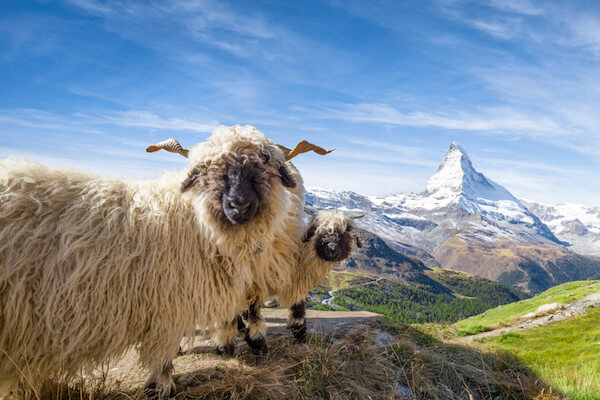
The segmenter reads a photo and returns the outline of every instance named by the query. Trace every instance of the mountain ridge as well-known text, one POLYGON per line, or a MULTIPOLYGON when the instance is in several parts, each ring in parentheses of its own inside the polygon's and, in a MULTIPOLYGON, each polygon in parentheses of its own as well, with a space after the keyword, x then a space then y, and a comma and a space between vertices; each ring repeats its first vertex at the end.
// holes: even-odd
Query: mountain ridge
POLYGON ((357 223, 364 229, 378 235, 396 251, 421 258, 431 267, 439 266, 472 273, 531 292, 537 292, 567 280, 594 278, 596 273, 600 274, 600 264, 583 258, 569 249, 566 242, 559 239, 547 225, 506 189, 476 170, 465 150, 454 141, 434 174, 428 181, 424 192, 407 194, 394 194, 380 197, 364 195, 349 191, 338 192, 320 188, 307 188, 306 203, 309 208, 340 208, 350 212, 367 214, 357 223))

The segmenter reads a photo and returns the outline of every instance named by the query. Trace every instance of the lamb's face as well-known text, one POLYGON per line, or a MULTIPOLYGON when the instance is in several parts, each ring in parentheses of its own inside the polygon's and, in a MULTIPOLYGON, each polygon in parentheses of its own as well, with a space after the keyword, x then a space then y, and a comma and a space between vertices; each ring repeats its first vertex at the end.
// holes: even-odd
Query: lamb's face
POLYGON ((342 261, 348 258, 355 246, 362 247, 362 243, 360 239, 354 223, 350 218, 345 216, 341 211, 335 210, 324 210, 316 214, 311 221, 303 239, 304 242, 312 241, 317 255, 321 258, 327 261, 337 262, 342 261))
POLYGON ((204 193, 208 198, 208 208, 213 216, 227 225, 242 225, 254 219, 268 205, 270 194, 276 184, 294 188, 295 182, 285 168, 283 163, 284 157, 283 152, 275 146, 264 147, 260 149, 247 143, 247 146, 241 146, 239 150, 214 159, 210 159, 196 165, 191 168, 187 178, 182 185, 183 192, 193 187, 199 193, 204 193))

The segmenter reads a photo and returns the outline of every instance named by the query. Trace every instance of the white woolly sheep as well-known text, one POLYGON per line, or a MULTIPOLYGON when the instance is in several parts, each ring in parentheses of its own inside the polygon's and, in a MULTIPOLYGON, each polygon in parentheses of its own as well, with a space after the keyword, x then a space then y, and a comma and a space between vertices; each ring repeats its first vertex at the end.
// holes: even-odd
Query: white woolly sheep
POLYGON ((147 150, 164 149, 186 155, 190 161, 187 173, 171 173, 153 181, 126 181, 68 169, 50 168, 30 161, 8 160, 0 162, 0 348, 0 396, 19 382, 35 392, 46 379, 67 378, 121 356, 132 346, 137 346, 142 364, 149 368, 151 374, 146 386, 147 394, 163 398, 173 391, 172 360, 177 353, 182 335, 192 336, 196 327, 210 328, 234 319, 246 300, 245 295, 262 265, 276 264, 279 260, 273 249, 273 241, 284 230, 288 211, 294 204, 290 192, 283 187, 296 185, 284 165, 286 154, 252 126, 218 127, 207 141, 185 150, 175 141, 166 141, 147 150))

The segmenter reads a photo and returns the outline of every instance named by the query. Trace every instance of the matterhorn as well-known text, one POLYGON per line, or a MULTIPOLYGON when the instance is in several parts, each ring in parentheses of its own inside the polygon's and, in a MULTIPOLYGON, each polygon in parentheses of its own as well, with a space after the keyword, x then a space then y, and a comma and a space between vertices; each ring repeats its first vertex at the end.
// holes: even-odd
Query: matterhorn
POLYGON ((416 194, 394 194, 383 197, 366 196, 353 192, 338 192, 317 188, 309 188, 307 195, 307 205, 317 208, 336 207, 367 214, 359 223, 361 227, 379 236, 393 248, 407 255, 420 258, 426 265, 447 268, 471 273, 521 289, 535 293, 560 283, 580 279, 588 279, 600 275, 600 267, 597 262, 571 252, 567 243, 558 239, 546 225, 507 189, 476 170, 467 153, 461 146, 453 142, 437 170, 428 180, 425 190, 416 194))

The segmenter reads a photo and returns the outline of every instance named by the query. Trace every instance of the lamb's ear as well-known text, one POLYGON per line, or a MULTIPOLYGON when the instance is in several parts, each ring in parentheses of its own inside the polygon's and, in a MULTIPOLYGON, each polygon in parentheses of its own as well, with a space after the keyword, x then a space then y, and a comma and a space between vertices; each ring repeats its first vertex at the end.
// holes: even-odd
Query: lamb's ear
POLYGON ((285 166, 286 165, 282 165, 279 169, 279 173, 282 181, 282 184, 286 187, 291 188, 295 188, 296 186, 296 182, 292 176, 290 175, 285 166))
POLYGON ((316 226, 313 224, 311 224, 304 235, 302 240, 305 242, 309 241, 314 235, 316 231, 316 226))
POLYGON ((188 174, 188 175, 181 185, 181 192, 184 193, 194 185, 196 181, 199 176, 200 170, 197 168, 193 168, 188 174))

